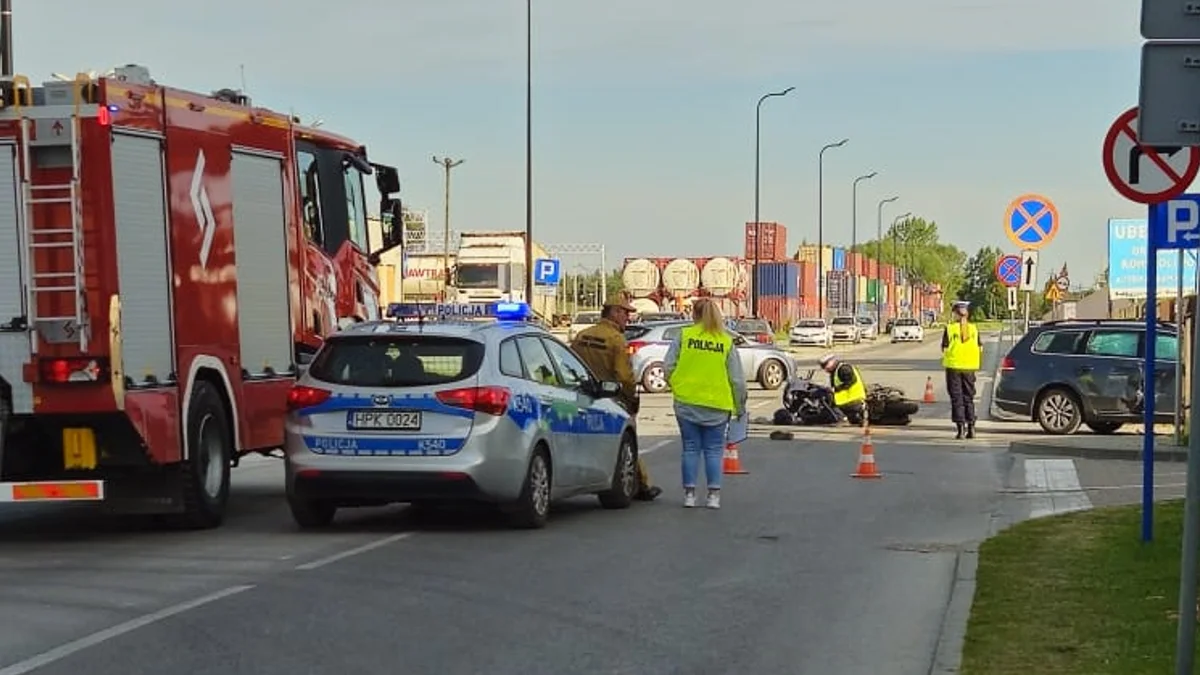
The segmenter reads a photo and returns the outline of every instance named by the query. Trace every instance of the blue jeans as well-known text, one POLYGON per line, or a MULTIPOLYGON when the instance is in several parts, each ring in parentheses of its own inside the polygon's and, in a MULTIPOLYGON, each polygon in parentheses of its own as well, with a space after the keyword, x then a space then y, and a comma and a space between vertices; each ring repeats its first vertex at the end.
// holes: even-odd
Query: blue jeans
POLYGON ((702 425, 683 419, 677 418, 682 440, 682 479, 684 488, 695 488, 697 480, 701 453, 704 457, 705 475, 708 489, 720 489, 723 472, 723 454, 727 423, 713 425, 702 425))

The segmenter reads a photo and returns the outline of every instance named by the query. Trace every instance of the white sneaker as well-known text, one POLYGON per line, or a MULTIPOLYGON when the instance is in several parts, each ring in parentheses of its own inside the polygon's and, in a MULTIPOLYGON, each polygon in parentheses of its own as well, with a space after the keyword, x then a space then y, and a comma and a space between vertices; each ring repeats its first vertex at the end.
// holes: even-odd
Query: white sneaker
POLYGON ((720 509, 720 494, 719 489, 715 491, 710 491, 707 493, 705 507, 711 509, 720 509))
POLYGON ((689 490, 685 489, 684 499, 683 504, 684 508, 694 508, 696 505, 696 495, 694 489, 689 490))

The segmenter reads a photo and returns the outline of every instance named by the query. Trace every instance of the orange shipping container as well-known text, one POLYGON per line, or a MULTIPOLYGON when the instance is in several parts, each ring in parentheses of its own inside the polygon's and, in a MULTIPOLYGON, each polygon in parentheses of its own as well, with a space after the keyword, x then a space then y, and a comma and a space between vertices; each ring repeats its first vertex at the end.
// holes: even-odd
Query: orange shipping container
POLYGON ((801 262, 799 265, 800 271, 799 275, 800 279, 799 286, 801 298, 811 298, 814 303, 818 292, 817 285, 817 264, 808 262, 801 262))
POLYGON ((800 317, 801 305, 799 298, 769 297, 759 298, 759 316, 768 321, 775 330, 789 329, 800 317))
POLYGON ((745 236, 745 258, 751 261, 755 260, 756 243, 761 237, 761 245, 757 251, 757 261, 762 262, 776 262, 788 260, 787 239, 786 227, 778 223, 772 222, 761 222, 756 229, 754 222, 746 223, 745 236))

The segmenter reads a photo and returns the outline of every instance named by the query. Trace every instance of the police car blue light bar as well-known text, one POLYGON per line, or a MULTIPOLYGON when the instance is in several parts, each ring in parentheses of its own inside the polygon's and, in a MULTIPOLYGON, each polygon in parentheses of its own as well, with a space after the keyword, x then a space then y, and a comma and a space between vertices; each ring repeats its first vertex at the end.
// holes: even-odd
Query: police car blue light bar
POLYGON ((529 319, 532 315, 532 311, 529 305, 524 302, 497 302, 494 307, 493 312, 496 318, 500 320, 515 321, 529 319))

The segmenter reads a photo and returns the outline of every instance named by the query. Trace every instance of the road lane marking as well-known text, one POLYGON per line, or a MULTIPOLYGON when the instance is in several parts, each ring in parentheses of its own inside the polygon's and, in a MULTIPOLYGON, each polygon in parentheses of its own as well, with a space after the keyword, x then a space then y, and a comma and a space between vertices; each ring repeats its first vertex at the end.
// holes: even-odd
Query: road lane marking
POLYGON ((411 537, 413 533, 405 532, 385 537, 363 545, 296 566, 294 569, 306 571, 318 569, 339 561, 365 553, 411 537))
POLYGON ((59 646, 14 664, 0 668, 0 675, 24 675, 100 644, 183 613, 217 601, 253 589, 255 585, 238 585, 205 596, 181 603, 144 615, 59 646))
POLYGON ((1024 462, 1026 490, 1032 494, 1030 518, 1037 518, 1062 513, 1092 509, 1092 503, 1080 484, 1074 460, 1070 459, 1026 459, 1024 462))
POLYGON ((674 442, 674 439, 665 439, 652 444, 644 449, 640 449, 638 455, 646 455, 662 448, 674 442))

